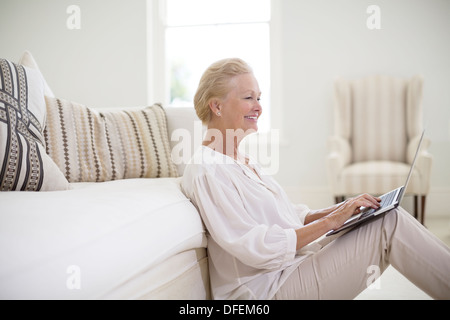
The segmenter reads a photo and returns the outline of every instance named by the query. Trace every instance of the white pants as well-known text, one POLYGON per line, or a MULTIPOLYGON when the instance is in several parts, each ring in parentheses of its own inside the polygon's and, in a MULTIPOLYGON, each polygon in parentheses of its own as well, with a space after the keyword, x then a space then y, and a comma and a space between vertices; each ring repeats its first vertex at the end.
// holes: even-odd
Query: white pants
POLYGON ((327 237, 322 240, 323 247, 300 264, 296 271, 292 273, 276 294, 274 299, 353 299, 373 282, 375 273, 382 273, 390 264, 418 287, 435 299, 450 299, 450 249, 442 242, 419 223, 408 212, 400 208, 391 211, 375 220, 330 241, 327 237))

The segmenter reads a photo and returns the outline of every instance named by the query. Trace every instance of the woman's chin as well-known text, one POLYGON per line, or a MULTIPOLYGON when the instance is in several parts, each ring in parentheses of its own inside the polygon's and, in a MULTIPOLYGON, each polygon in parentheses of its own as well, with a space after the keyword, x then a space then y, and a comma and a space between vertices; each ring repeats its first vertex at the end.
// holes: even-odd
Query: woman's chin
POLYGON ((249 126, 245 129, 247 130, 244 130, 247 136, 248 135, 253 134, 258 132, 258 128, 257 124, 253 124, 255 125, 249 126))

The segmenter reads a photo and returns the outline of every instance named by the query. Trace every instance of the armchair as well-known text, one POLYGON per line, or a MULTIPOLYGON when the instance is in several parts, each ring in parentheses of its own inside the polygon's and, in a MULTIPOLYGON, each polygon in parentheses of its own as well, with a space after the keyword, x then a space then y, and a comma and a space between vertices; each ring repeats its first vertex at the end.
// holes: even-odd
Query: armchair
MULTIPOLYGON (((329 146, 330 152, 327 159, 327 167, 330 185, 336 202, 340 202, 347 196, 363 193, 380 195, 402 185, 405 181, 419 141, 422 130, 422 97, 423 79, 419 76, 415 76, 409 79, 403 79, 385 76, 373 76, 355 80, 337 79, 334 86, 334 119, 335 123, 334 135, 329 138, 329 146)), ((428 152, 430 140, 424 137, 413 174, 407 189, 407 194, 414 195, 414 216, 418 219, 418 199, 421 198, 421 205, 420 222, 424 224, 426 196, 429 192, 432 157, 428 152)))

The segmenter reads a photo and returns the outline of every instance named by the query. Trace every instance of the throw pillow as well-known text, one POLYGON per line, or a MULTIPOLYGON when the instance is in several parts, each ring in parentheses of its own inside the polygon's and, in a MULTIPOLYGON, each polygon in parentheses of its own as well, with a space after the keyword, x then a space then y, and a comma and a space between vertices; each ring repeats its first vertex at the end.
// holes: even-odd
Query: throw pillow
POLYGON ((43 133, 46 116, 46 108, 44 98, 44 83, 39 71, 15 64, 5 59, 0 59, 0 191, 35 191, 64 190, 69 188, 69 184, 57 166, 45 152, 43 133))
POLYGON ((43 79, 44 85, 44 95, 47 96, 54 97, 54 95, 51 89, 47 83, 40 70, 37 63, 32 55, 29 51, 25 51, 19 61, 18 64, 22 65, 26 67, 32 68, 38 71, 41 75, 43 79))
POLYGON ((44 132, 47 152, 52 158, 70 182, 97 182, 133 178, 144 178, 177 177, 176 167, 171 160, 166 118, 164 110, 160 105, 137 109, 120 109, 116 111, 101 112, 77 103, 57 98, 45 97, 47 106, 47 126, 44 132))

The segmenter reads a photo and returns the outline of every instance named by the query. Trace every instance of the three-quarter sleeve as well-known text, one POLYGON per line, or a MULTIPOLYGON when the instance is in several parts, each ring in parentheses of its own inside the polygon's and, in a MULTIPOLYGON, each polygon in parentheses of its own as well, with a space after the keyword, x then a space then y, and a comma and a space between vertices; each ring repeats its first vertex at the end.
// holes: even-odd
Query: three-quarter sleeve
POLYGON ((307 215, 310 211, 310 208, 307 206, 303 204, 297 204, 293 205, 295 210, 296 210, 297 215, 304 226, 305 222, 305 219, 307 215))
MULTIPOLYGON (((230 179, 224 179, 217 175, 206 172, 203 174, 196 176, 192 182, 192 197, 198 208, 205 224, 211 236, 218 245, 245 264, 258 269, 277 269, 294 259, 296 248, 297 237, 294 229, 283 227, 277 224, 258 223, 255 217, 256 211, 263 206, 265 199, 259 199, 257 203, 243 202, 238 189, 230 179)), ((265 216, 262 211, 260 216, 265 216)))

